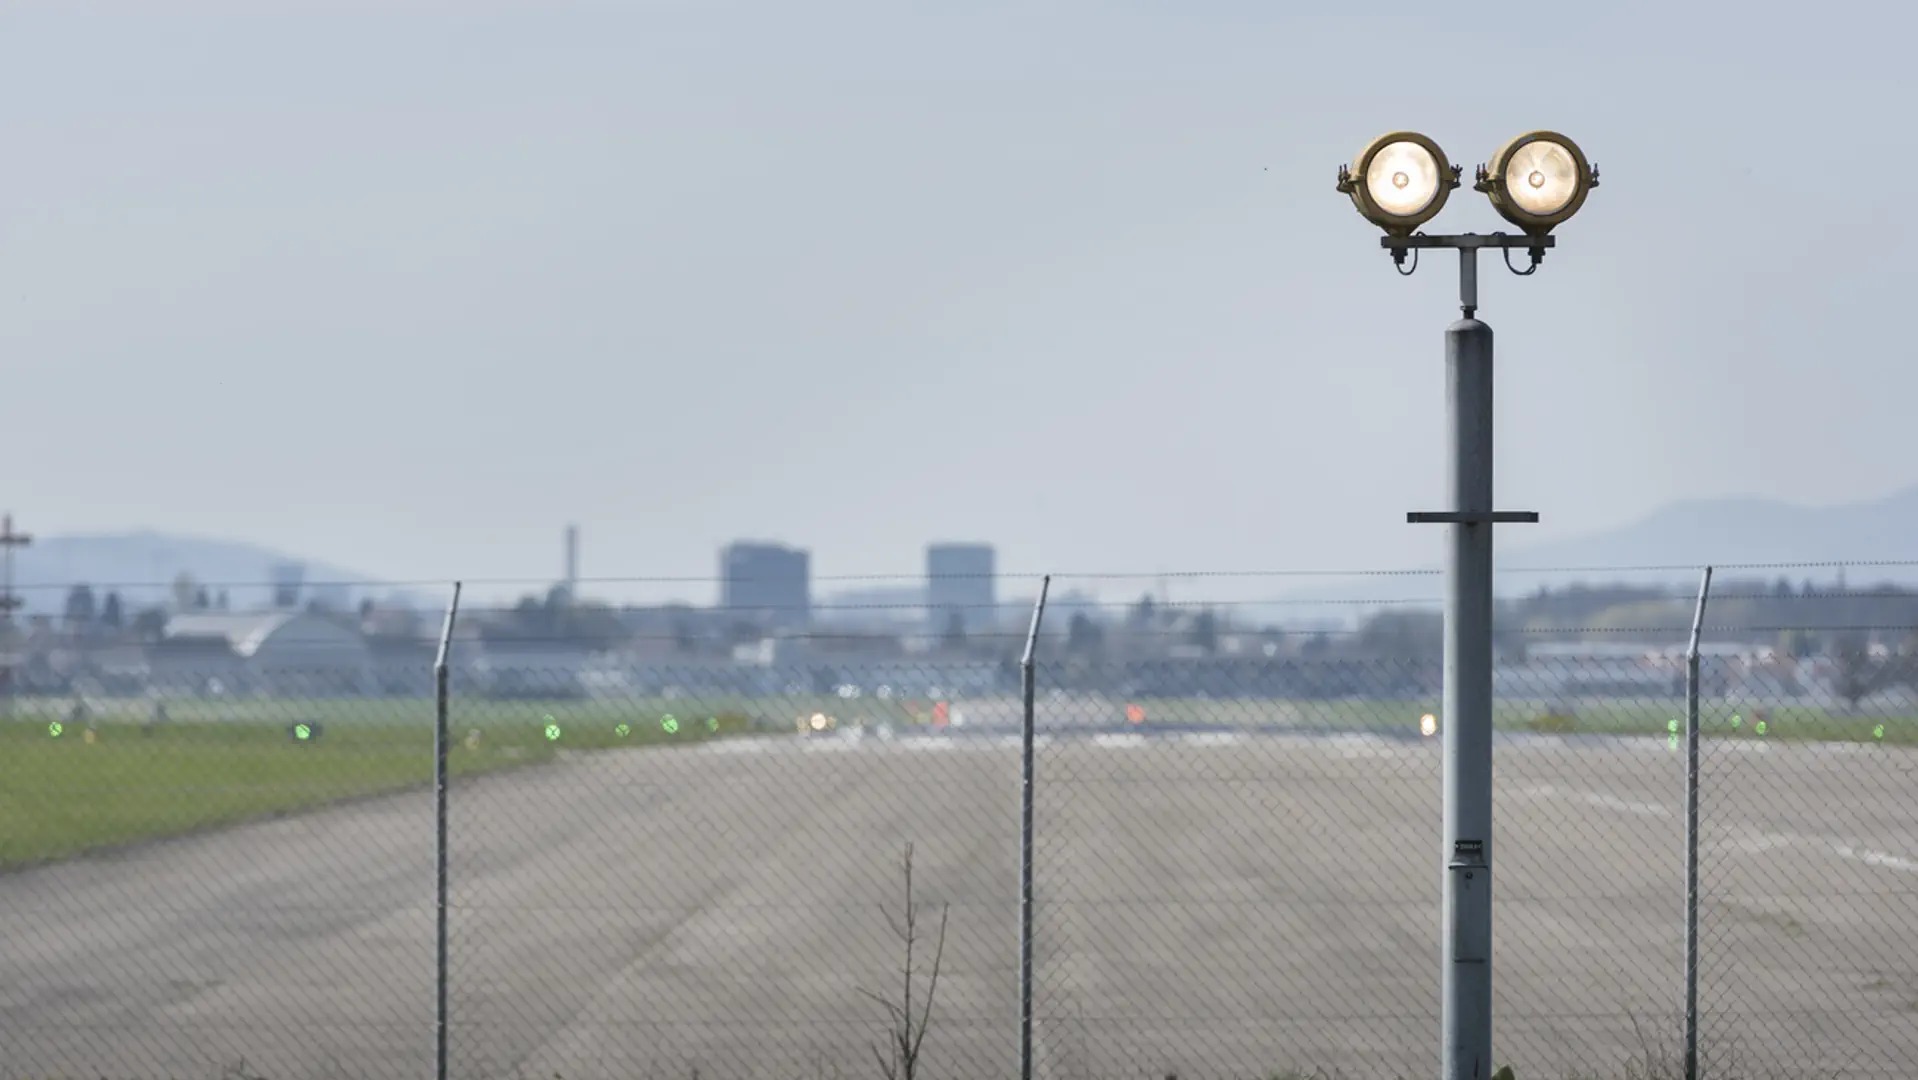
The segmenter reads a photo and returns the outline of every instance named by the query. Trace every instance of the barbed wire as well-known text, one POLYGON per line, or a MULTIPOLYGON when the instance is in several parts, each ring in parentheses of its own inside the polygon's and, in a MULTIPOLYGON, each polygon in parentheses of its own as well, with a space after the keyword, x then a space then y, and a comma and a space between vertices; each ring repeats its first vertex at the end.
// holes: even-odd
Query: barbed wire
MULTIPOLYGON (((779 631, 736 640, 697 635, 640 631, 596 638, 588 635, 522 631, 481 637, 476 644, 483 649, 549 649, 587 656, 618 653, 633 646, 666 643, 680 645, 684 653, 732 662, 732 649, 757 647, 766 642, 793 644, 818 643, 869 647, 853 656, 874 660, 916 660, 928 655, 922 650, 893 655, 884 646, 930 643, 946 646, 939 659, 982 645, 1018 646, 1028 638, 1025 629, 972 629, 960 634, 927 630, 809 628, 779 631)), ((1208 647, 1206 657, 1181 659, 1257 659, 1250 654, 1234 652, 1236 640, 1362 639, 1378 635, 1381 649, 1398 639, 1363 626, 1298 627, 1218 627, 1215 634, 1219 643, 1208 647)), ((1675 649, 1691 631, 1689 623, 1658 626, 1600 627, 1500 627, 1496 634, 1574 644, 1583 639, 1639 636, 1675 649)), ((1918 634, 1918 622, 1890 624, 1704 624, 1703 634, 1918 634)), ((1120 626, 1101 626, 1098 639, 1108 643, 1154 641, 1199 645, 1201 638, 1192 628, 1120 626)), ((203 654, 219 642, 219 638, 192 637, 105 644, 91 649, 102 653, 136 646, 176 660, 203 654)), ((306 653, 358 654, 368 650, 368 641, 302 642, 299 648, 306 653)), ((429 650, 435 640, 430 634, 385 638, 405 642, 415 651, 429 650)), ((1070 638, 1066 630, 1047 629, 1041 639, 1049 643, 1070 638)), ((476 642, 469 638, 454 639, 454 658, 476 642)), ((1436 625, 1429 635, 1413 634, 1414 638, 1440 639, 1436 625)), ((84 655, 90 651, 83 643, 67 651, 84 655)), ((1407 658, 1423 658, 1418 649, 1410 648, 1407 658)))
MULTIPOLYGON (((902 572, 809 574, 812 583, 912 583, 978 580, 1036 582, 1049 577, 1057 584, 1078 581, 1156 581, 1163 580, 1442 577, 1442 568, 1236 568, 1172 570, 1076 571, 1000 571, 992 573, 950 573, 902 572)), ((1857 569, 1918 569, 1918 558, 1776 562, 1601 564, 1541 566, 1497 566, 1497 575, 1596 574, 1614 575, 1702 571, 1709 564, 1719 573, 1857 569)), ((567 583, 552 577, 483 577, 311 579, 301 581, 301 589, 406 589, 449 587, 456 581, 473 588, 509 587, 546 588, 567 583)), ((571 583, 581 586, 630 585, 719 585, 729 580, 739 583, 766 583, 780 578, 708 574, 587 576, 571 583)), ((82 580, 65 582, 25 581, 14 584, 15 593, 70 589, 82 583, 95 590, 169 590, 178 580, 82 580)), ((211 589, 272 589, 281 584, 268 579, 193 579, 193 586, 211 589)))
MULTIPOLYGON (((612 605, 586 598, 568 602, 573 609, 641 613, 680 611, 711 614, 756 614, 770 612, 881 612, 1028 611, 1029 603, 1019 598, 988 602, 822 600, 804 605, 659 603, 612 605)), ((1162 609, 1232 609, 1274 607, 1404 607, 1443 605, 1445 598, 1437 595, 1369 597, 1296 597, 1189 599, 1149 597, 1150 607, 1162 609)), ((1713 591, 1709 597, 1714 604, 1732 601, 1776 603, 1858 600, 1907 600, 1918 604, 1918 586, 1835 591, 1713 591)), ((1068 595, 1048 598, 1047 610, 1126 610, 1139 608, 1141 599, 1105 599, 1068 595)), ((243 608, 193 607, 174 614, 242 617, 281 614, 310 610, 305 608, 243 608)), ((1656 595, 1618 599, 1615 603, 1655 603, 1690 604, 1696 599, 1693 593, 1667 589, 1656 595)), ((519 600, 463 605, 466 611, 513 614, 530 596, 519 600)), ((1500 604, 1523 605, 1541 599, 1535 595, 1500 597, 1500 604)), ((316 611, 332 614, 355 614, 357 609, 320 606, 316 611)), ((427 615, 426 609, 383 607, 375 602, 371 609, 377 612, 408 610, 427 615)), ((1562 594, 1554 594, 1545 600, 1562 599, 1562 594)))

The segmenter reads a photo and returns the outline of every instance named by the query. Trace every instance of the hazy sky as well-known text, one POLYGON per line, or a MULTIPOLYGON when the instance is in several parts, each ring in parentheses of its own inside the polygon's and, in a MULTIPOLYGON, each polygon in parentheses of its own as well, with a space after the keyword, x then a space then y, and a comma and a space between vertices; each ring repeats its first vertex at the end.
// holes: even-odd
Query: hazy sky
MULTIPOLYGON (((1607 528, 1678 497, 1746 493, 1820 502, 1867 497, 1915 482, 1910 203, 1913 14, 1886 3, 1852 19, 1823 4, 1802 16, 1568 5, 1502 9, 1449 5, 1441 18, 1286 15, 1273 3, 563 3, 13 0, 0 6, 0 394, 7 434, 0 502, 40 534, 147 527, 247 539, 396 579, 555 573, 563 522, 580 523, 589 574, 709 574, 724 539, 767 535, 811 546, 820 574, 914 571, 928 538, 991 538, 1009 570, 1130 570, 1413 565, 1437 558, 1440 532, 1402 522, 1443 497, 1442 329, 1453 315, 1455 265, 1439 259, 1402 281, 1332 180, 1370 136, 1401 126, 1428 131, 1469 171, 1506 137, 1541 125, 1571 133, 1603 168, 1603 184, 1534 279, 1484 271, 1483 314, 1499 333, 1500 504, 1543 511, 1533 540, 1607 528)), ((1468 186, 1432 227, 1489 230, 1502 224, 1468 186)))

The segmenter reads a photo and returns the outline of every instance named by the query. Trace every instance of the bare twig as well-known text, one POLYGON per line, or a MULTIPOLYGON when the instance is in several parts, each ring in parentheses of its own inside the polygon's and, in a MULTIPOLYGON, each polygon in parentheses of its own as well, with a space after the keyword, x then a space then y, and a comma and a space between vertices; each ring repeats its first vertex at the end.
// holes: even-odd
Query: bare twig
POLYGON ((245 1058, 241 1057, 237 1062, 224 1067, 222 1071, 222 1080, 264 1080, 264 1077, 249 1070, 245 1058))
POLYGON ((897 1002, 862 988, 858 992, 879 1004, 886 1012, 887 1028, 884 1051, 878 1043, 871 1048, 884 1080, 916 1080, 923 1045, 931 1024, 942 967, 950 905, 942 905, 933 959, 927 977, 923 1001, 916 1002, 919 933, 918 908, 914 900, 913 873, 913 846, 909 843, 904 850, 902 869, 905 900, 903 912, 897 917, 881 906, 888 928, 901 943, 903 955, 901 988, 897 1002))

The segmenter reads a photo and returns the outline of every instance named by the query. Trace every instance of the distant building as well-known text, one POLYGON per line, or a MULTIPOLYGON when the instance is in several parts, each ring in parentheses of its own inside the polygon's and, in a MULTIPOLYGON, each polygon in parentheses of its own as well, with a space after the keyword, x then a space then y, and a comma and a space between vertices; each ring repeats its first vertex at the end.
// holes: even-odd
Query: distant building
POLYGON ((355 627, 323 616, 296 612, 178 614, 168 620, 164 636, 150 654, 156 683, 199 690, 218 686, 217 692, 260 693, 284 696, 318 696, 367 693, 374 686, 372 656, 366 640, 355 627))
POLYGON ((755 621, 771 627, 788 628, 808 625, 811 618, 810 587, 810 557, 808 551, 770 542, 739 541, 727 546, 721 553, 722 605, 728 618, 755 621))
POLYGON ((933 543, 926 550, 926 598, 928 619, 933 633, 942 633, 952 624, 955 614, 964 630, 985 629, 996 621, 995 550, 989 544, 967 543, 933 543))

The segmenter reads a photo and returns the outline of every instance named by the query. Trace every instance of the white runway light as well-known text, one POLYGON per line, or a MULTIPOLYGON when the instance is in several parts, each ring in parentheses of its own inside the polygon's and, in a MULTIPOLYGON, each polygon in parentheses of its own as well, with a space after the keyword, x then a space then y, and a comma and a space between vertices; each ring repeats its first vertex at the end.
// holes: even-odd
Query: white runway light
POLYGON ((1429 713, 1422 716, 1420 720, 1420 731, 1423 736, 1430 737, 1436 734, 1437 730, 1437 722, 1436 717, 1429 713))

